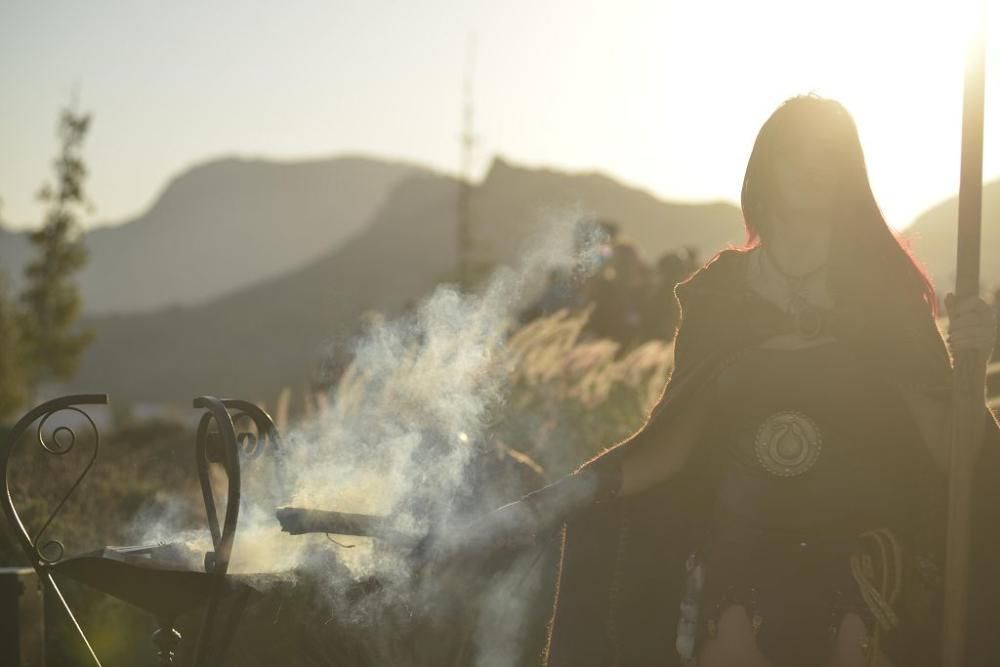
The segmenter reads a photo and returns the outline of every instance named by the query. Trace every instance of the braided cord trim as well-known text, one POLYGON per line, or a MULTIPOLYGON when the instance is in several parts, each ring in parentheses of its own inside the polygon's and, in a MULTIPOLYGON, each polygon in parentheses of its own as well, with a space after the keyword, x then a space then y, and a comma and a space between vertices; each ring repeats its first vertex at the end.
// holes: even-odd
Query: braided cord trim
POLYGON ((877 549, 879 580, 876 586, 876 562, 869 553, 852 554, 850 558, 851 571, 862 597, 877 623, 867 649, 867 663, 870 667, 874 665, 877 658, 881 635, 900 625, 900 620, 893 607, 902 589, 902 553, 899 543, 891 531, 884 527, 863 532, 860 537, 873 543, 877 549))

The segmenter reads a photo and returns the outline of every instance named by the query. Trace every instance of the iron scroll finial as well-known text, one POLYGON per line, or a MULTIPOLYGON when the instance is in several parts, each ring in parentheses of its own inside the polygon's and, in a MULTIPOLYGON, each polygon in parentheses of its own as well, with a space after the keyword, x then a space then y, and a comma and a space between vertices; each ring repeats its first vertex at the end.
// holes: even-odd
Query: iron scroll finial
POLYGON ((18 421, 8 435, 0 460, 0 472, 3 478, 4 490, 2 501, 4 511, 29 561, 34 564, 50 565, 61 559, 65 550, 62 544, 56 540, 38 543, 42 536, 85 478, 97 460, 100 447, 100 435, 95 423, 86 412, 77 406, 105 405, 109 402, 107 394, 83 394, 62 397, 45 402, 31 410, 18 421), (33 424, 37 422, 35 439, 43 452, 56 456, 64 456, 75 448, 77 441, 77 433, 70 426, 58 426, 52 431, 51 438, 46 438, 44 428, 49 419, 54 415, 65 411, 74 412, 82 416, 94 433, 94 450, 80 474, 61 499, 37 532, 31 536, 14 505, 10 484, 11 458, 17 445, 33 424))
MULTIPOLYGON (((212 634, 234 543, 241 499, 241 483, 239 445, 232 416, 223 400, 210 396, 202 396, 194 400, 193 407, 206 409, 199 423, 196 439, 196 463, 213 544, 213 551, 205 556, 205 571, 214 576, 213 587, 206 610, 193 663, 197 667, 208 664, 211 647, 209 640, 212 634), (220 528, 209 466, 213 462, 209 449, 209 435, 212 422, 216 424, 219 432, 221 449, 219 458, 227 478, 227 494, 225 517, 220 528)), ((219 649, 224 652, 231 629, 227 629, 219 649)))
POLYGON ((95 423, 80 406, 108 405, 108 394, 80 394, 61 397, 42 403, 23 416, 10 431, 0 454, 0 473, 3 479, 3 492, 0 503, 22 549, 46 588, 46 592, 63 608, 72 626, 84 645, 94 664, 100 667, 101 663, 51 574, 53 566, 62 560, 65 554, 65 547, 60 541, 53 539, 41 542, 42 537, 93 467, 98 457, 100 446, 100 433, 95 423), (94 433, 94 449, 82 471, 35 534, 29 533, 14 504, 10 483, 11 459, 17 445, 33 424, 37 422, 35 438, 42 451, 50 455, 64 456, 76 447, 77 433, 69 426, 58 426, 53 429, 50 440, 45 437, 45 425, 52 416, 63 411, 75 412, 83 416, 94 433))

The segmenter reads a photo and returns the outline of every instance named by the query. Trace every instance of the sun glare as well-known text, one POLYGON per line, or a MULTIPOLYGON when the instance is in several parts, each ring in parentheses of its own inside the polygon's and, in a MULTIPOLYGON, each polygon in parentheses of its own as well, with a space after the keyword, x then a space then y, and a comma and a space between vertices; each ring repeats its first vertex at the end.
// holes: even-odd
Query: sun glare
MULTIPOLYGON (((697 56, 685 77, 693 89, 699 80, 708 95, 721 88, 726 99, 716 102, 734 110, 728 114, 733 126, 719 130, 716 140, 749 147, 764 118, 787 96, 812 91, 842 101, 857 121, 876 195, 892 226, 903 227, 924 209, 958 191, 962 92, 966 55, 980 7, 976 0, 907 3, 881 0, 847 0, 835 3, 803 2, 799 0, 764 0, 752 3, 709 2, 677 4, 671 18, 676 26, 693 26, 689 31, 677 29, 677 38, 690 41, 684 50, 697 56)), ((991 64, 996 72, 998 33, 996 3, 991 3, 988 32, 995 38, 988 47, 987 106, 1000 78, 994 74, 990 80, 991 64)), ((707 151, 702 169, 718 169, 717 155, 707 151)))

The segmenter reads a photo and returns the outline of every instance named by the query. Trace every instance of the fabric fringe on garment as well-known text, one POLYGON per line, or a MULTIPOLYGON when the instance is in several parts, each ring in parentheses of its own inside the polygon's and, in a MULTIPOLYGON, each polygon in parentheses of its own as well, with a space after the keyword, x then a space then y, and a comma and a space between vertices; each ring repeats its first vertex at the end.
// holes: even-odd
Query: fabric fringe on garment
POLYGON ((698 560, 696 554, 689 554, 686 563, 686 577, 685 594, 680 605, 680 615, 677 627, 676 642, 676 649, 681 658, 683 667, 695 667, 696 663, 695 653, 697 630, 700 617, 700 603, 704 582, 704 574, 702 565, 698 560))

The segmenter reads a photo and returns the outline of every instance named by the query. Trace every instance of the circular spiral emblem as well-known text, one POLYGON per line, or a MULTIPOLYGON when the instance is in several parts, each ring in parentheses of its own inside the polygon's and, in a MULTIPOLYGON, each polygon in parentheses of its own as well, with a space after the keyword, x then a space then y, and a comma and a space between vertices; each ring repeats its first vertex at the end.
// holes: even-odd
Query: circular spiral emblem
POLYGON ((804 473, 814 465, 820 454, 822 441, 819 427, 813 419, 798 411, 783 411, 771 415, 764 420, 758 429, 755 440, 755 451, 757 459, 763 468, 772 474, 783 477, 792 477, 804 473))

